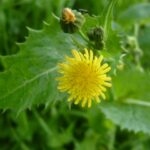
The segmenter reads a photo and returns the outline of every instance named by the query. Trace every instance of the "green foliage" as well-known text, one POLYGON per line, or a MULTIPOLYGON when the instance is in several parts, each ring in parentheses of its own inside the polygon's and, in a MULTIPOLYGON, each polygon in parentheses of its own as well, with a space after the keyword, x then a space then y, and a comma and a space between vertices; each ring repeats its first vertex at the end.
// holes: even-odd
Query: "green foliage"
POLYGON ((142 26, 142 24, 140 28, 141 28, 141 29, 139 33, 139 40, 138 38, 140 46, 143 50, 144 52, 142 59, 142 63, 144 67, 145 65, 145 68, 149 69, 150 63, 149 59, 150 57, 150 50, 149 52, 150 45, 150 41, 149 43, 150 39, 150 25, 146 26, 142 26))
POLYGON ((133 24, 137 22, 143 22, 150 21, 150 16, 149 18, 150 14, 150 4, 146 3, 140 3, 142 4, 137 4, 128 8, 126 11, 122 12, 119 16, 120 21, 129 25, 131 23, 133 24))
POLYGON ((130 98, 145 101, 149 101, 150 103, 150 92, 149 94, 150 88, 150 80, 147 79, 150 79, 150 73, 148 72, 141 72, 137 70, 131 69, 126 69, 128 70, 118 72, 116 76, 113 77, 113 88, 115 99, 117 99, 119 101, 126 101, 124 100, 130 98))
POLYGON ((29 29, 30 32, 26 42, 18 45, 20 46, 20 50, 18 54, 11 56, 1 56, 1 61, 3 65, 5 70, 0 74, 0 108, 6 109, 9 108, 15 109, 20 111, 26 108, 31 108, 32 104, 46 103, 50 103, 54 99, 57 94, 55 79, 55 73, 53 73, 56 69, 57 64, 62 58, 66 54, 72 49, 76 47, 72 45, 72 44, 70 35, 63 34, 60 30, 59 33, 55 23, 50 25, 45 25, 44 29, 40 31, 33 30, 29 29))
POLYGON ((45 150, 49 149, 56 150, 105 150, 149 150, 150 130, 150 63, 150 41, 150 6, 147 0, 120 1, 114 0, 89 1, 47 0, 41 0, 37 1, 31 0, 22 0, 18 1, 12 0, 2 0, 0 3, 0 96, 0 128, 1 132, 0 137, 0 149, 5 150, 9 149, 16 150, 45 150), (104 56, 104 61, 110 64, 112 68, 110 75, 112 78, 112 87, 107 93, 107 102, 102 101, 99 105, 94 105, 89 109, 82 109, 74 105, 70 106, 66 101, 67 97, 65 94, 61 94, 57 89, 57 83, 55 79, 57 76, 57 64, 63 61, 66 55, 70 55, 72 49, 82 50, 86 47, 94 50, 95 54, 104 56), (85 22, 78 32, 72 34, 64 33, 60 27, 59 18, 64 7, 70 7, 78 12, 79 8, 88 9, 83 14, 85 18, 85 22), (95 47, 94 42, 88 38, 88 32, 97 27, 104 28, 104 48, 100 50, 99 48, 95 47))
POLYGON ((109 119, 120 126, 121 126, 122 129, 127 128, 125 129, 136 131, 134 132, 142 131, 146 133, 150 133, 150 114, 149 116, 150 111, 149 106, 150 108, 150 92, 149 94, 150 88, 150 81, 146 79, 150 79, 150 74, 148 73, 142 73, 136 70, 124 70, 126 71, 119 72, 113 79, 113 88, 114 96, 117 101, 114 103, 103 103, 100 108, 109 119))
POLYGON ((115 124, 119 125, 122 129, 127 129, 131 131, 131 130, 137 132, 141 131, 145 133, 150 133, 150 117, 149 112, 150 114, 149 106, 141 106, 134 104, 127 104, 109 103, 105 103, 100 107, 108 119, 112 120, 115 124))

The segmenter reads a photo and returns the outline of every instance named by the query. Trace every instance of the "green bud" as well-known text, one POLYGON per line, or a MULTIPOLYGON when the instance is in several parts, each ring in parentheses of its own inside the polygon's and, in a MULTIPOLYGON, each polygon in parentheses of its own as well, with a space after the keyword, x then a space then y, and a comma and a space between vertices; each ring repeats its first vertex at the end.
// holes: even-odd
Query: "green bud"
POLYGON ((104 35, 103 28, 101 27, 94 27, 96 28, 92 28, 87 34, 90 40, 93 41, 103 41, 104 37, 104 35))
POLYGON ((89 40, 95 43, 95 48, 99 49, 103 49, 104 45, 105 45, 104 40, 104 32, 102 27, 97 27, 90 29, 87 34, 89 39, 89 40))
POLYGON ((77 31, 81 28, 85 21, 85 19, 83 15, 79 12, 75 10, 71 10, 70 8, 64 8, 63 13, 62 11, 62 15, 60 21, 61 26, 62 30, 66 33, 73 33, 77 31))

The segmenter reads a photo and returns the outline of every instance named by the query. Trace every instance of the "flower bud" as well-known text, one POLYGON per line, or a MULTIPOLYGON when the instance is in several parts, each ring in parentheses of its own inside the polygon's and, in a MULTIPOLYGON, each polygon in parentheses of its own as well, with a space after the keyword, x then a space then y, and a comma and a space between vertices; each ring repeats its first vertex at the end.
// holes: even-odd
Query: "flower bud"
POLYGON ((96 28, 91 28, 93 29, 89 30, 87 34, 89 39, 90 40, 95 43, 95 48, 100 49, 102 49, 104 46, 104 32, 102 27, 94 27, 96 28))
POLYGON ((84 17, 81 13, 76 11, 77 10, 72 10, 69 8, 64 8, 63 13, 62 11, 62 15, 60 21, 61 26, 62 30, 66 33, 73 33, 79 30, 85 21, 84 17))
POLYGON ((93 28, 87 33, 90 40, 93 41, 102 41, 104 38, 104 33, 102 27, 96 27, 94 28, 93 28))

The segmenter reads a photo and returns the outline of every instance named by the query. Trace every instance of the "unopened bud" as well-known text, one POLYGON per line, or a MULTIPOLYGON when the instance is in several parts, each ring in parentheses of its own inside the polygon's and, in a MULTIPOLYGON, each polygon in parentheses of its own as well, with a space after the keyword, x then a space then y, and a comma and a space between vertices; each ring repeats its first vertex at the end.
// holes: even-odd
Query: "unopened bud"
POLYGON ((103 49, 104 45, 104 32, 102 27, 94 27, 96 28, 91 28, 93 29, 89 30, 87 34, 89 39, 90 40, 95 43, 95 48, 99 49, 103 49))
POLYGON ((76 11, 77 10, 72 10, 69 8, 64 8, 63 13, 62 11, 62 15, 60 21, 61 26, 62 30, 66 33, 73 33, 79 30, 85 21, 84 17, 81 13, 76 11))

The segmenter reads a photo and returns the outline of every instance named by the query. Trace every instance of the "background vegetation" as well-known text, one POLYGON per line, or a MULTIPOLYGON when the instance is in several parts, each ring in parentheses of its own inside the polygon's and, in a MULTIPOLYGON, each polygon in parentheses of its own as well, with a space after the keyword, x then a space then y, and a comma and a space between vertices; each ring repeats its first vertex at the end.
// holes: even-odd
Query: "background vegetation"
POLYGON ((118 0, 59 0, 1 0, 0 3, 0 110, 0 150, 101 150, 150 150, 150 74, 149 72, 150 66, 150 4, 148 0, 128 0, 124 1, 118 0), (72 48, 81 49, 89 46, 79 33, 73 34, 67 34, 62 31, 58 22, 52 13, 60 17, 63 7, 68 7, 79 10, 80 8, 88 10, 89 15, 85 14, 86 22, 82 29, 85 35, 90 28, 99 25, 104 28, 104 32, 107 38, 105 42, 105 50, 98 52, 104 55, 106 59, 112 68, 113 87, 107 94, 107 101, 98 105, 94 105, 89 109, 84 109, 73 105, 70 107, 66 101, 67 96, 59 93, 56 87, 57 83, 53 80, 57 76, 54 70, 57 63, 61 61, 66 53, 69 55, 72 48))

